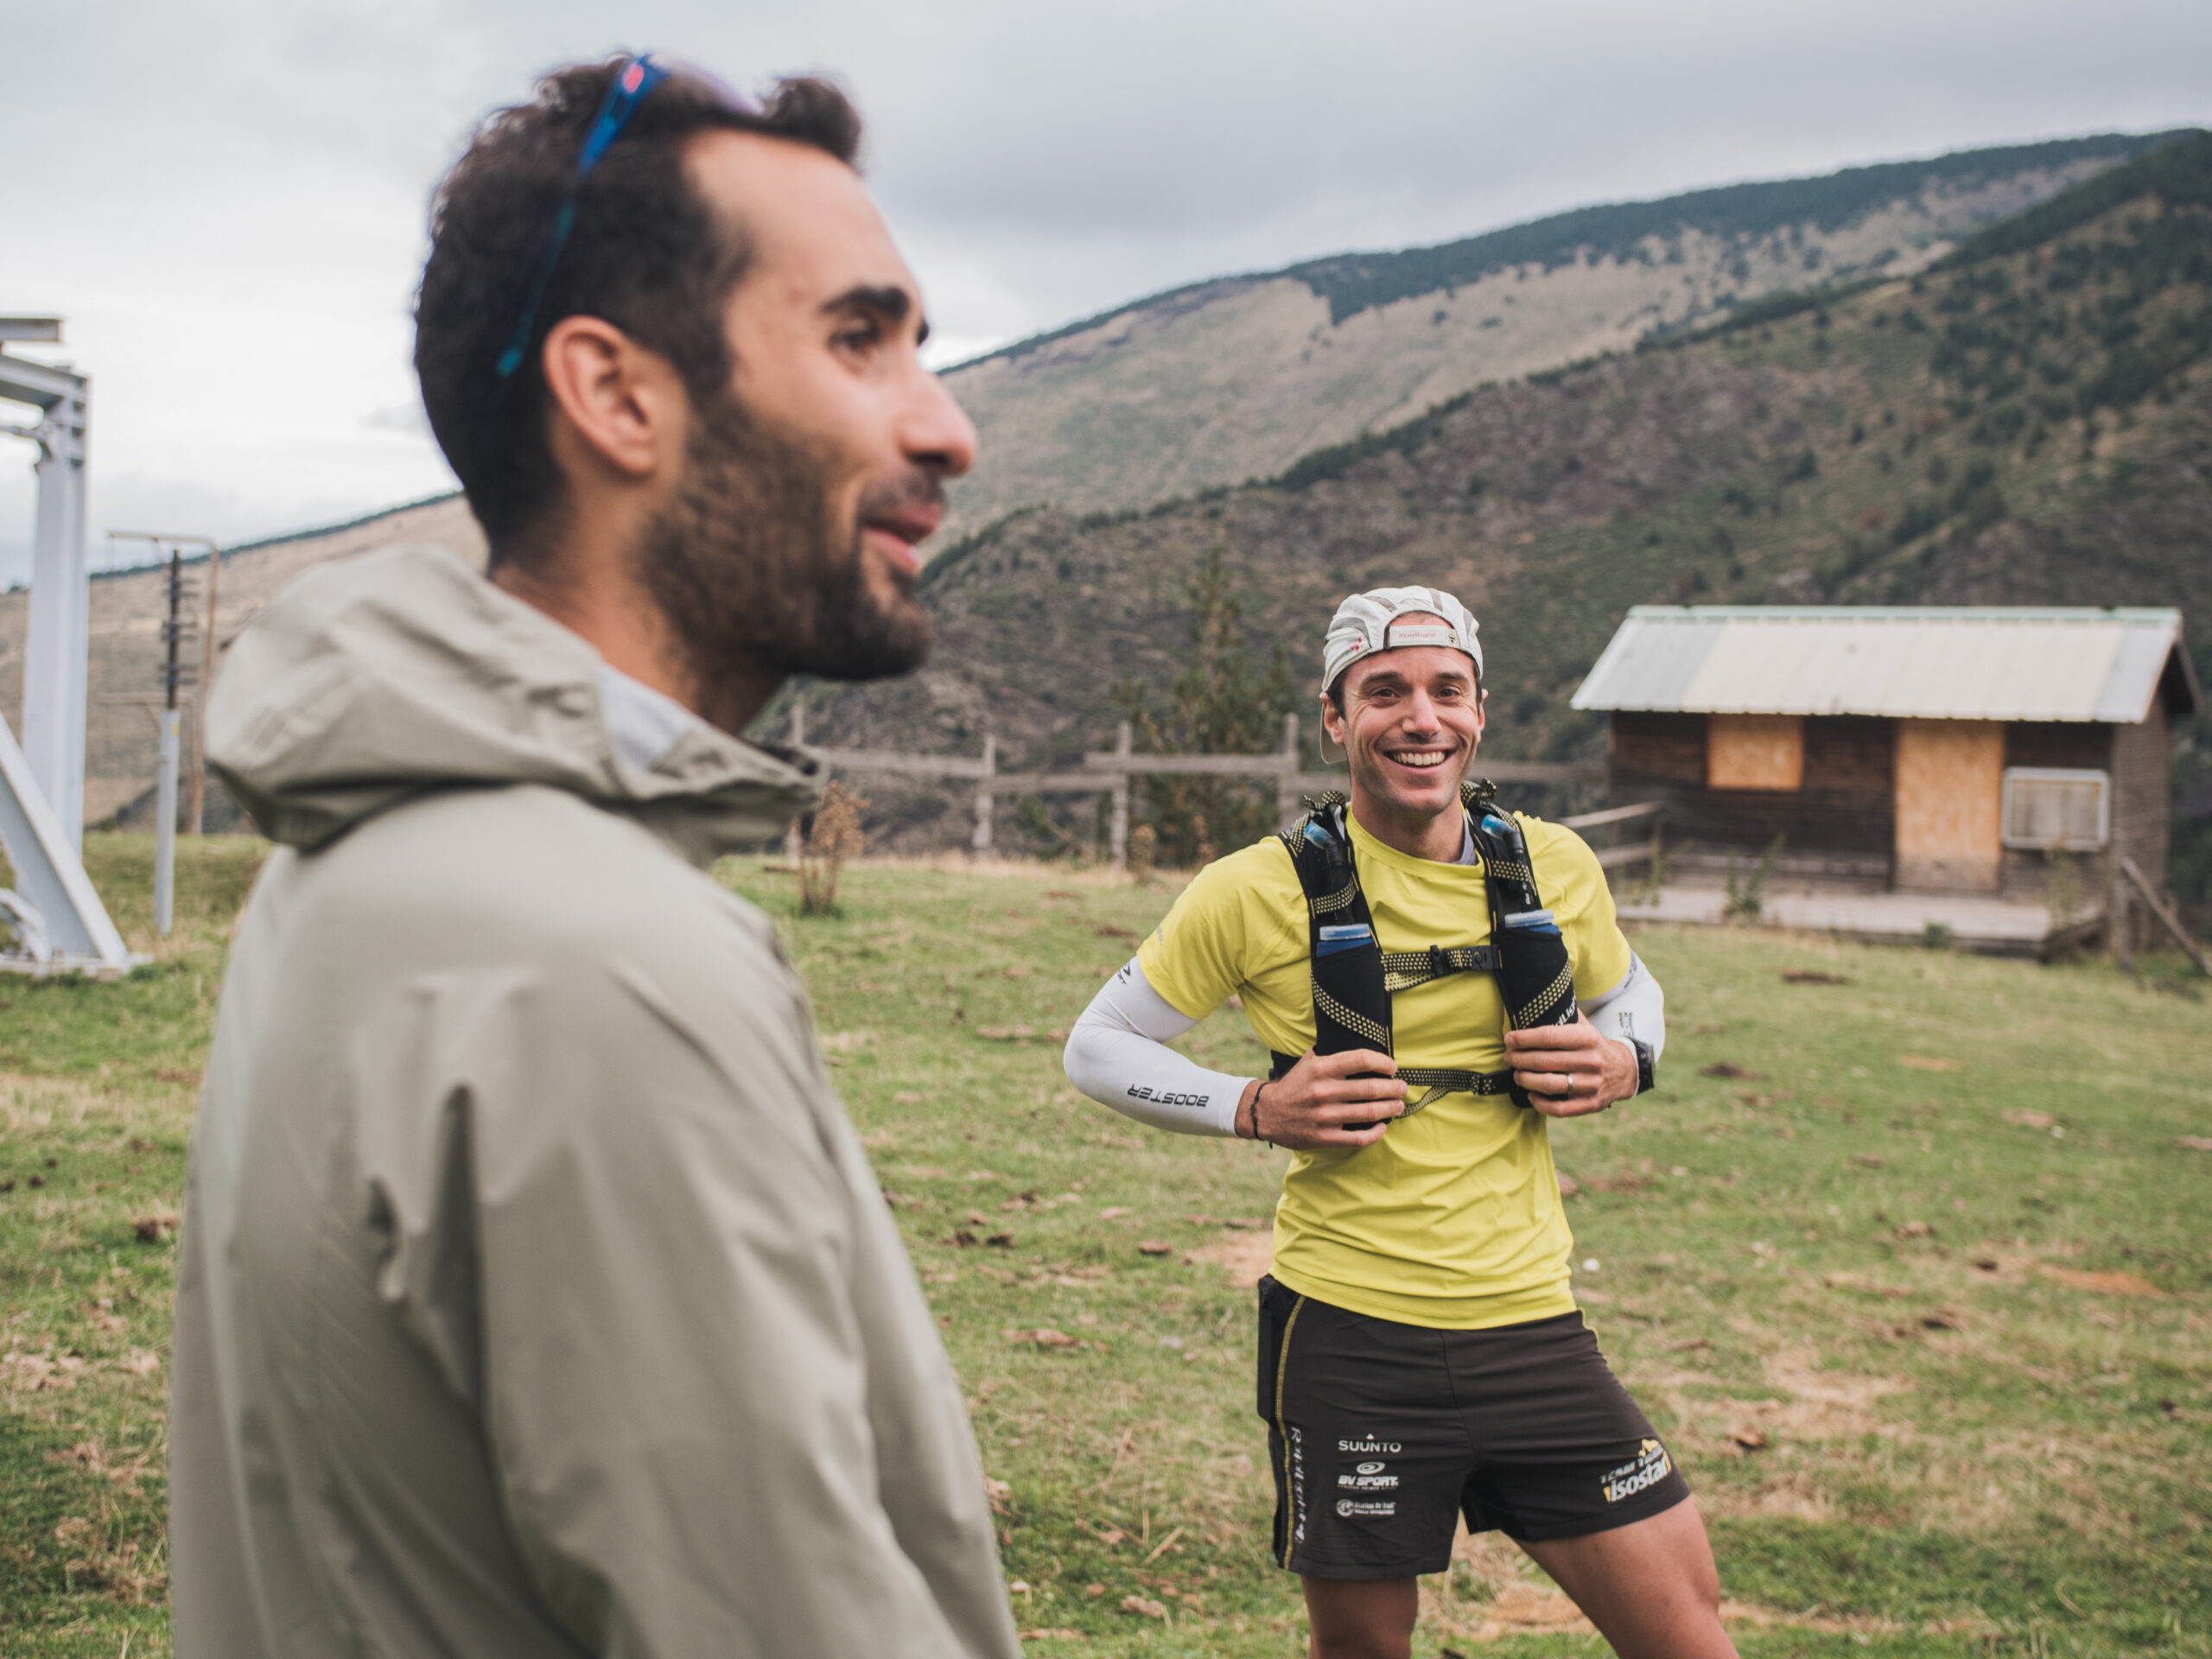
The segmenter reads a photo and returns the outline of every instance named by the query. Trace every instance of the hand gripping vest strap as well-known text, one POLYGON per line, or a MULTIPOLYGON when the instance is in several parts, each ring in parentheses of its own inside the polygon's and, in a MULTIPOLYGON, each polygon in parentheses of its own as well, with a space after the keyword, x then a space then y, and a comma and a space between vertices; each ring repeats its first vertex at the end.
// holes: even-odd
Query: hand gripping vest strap
MULTIPOLYGON (((1408 1103, 1403 1116, 1410 1116, 1446 1093, 1465 1092, 1484 1096, 1512 1093, 1509 1071, 1486 1073, 1459 1069, 1400 1067, 1395 1075, 1412 1085, 1422 1087, 1425 1092, 1408 1103)), ((1300 1057, 1270 1050, 1271 1062, 1269 1080, 1279 1080, 1289 1072, 1300 1057)))
MULTIPOLYGON (((1505 1007, 1508 1030, 1520 1030, 1574 1023, 1579 1016, 1571 958, 1552 912, 1543 906, 1523 836, 1510 814, 1495 806, 1487 784, 1465 792, 1471 836, 1484 863, 1498 988, 1505 1007)), ((1530 1107, 1529 1092, 1516 1085, 1509 1090, 1517 1106, 1530 1107)))
MULTIPOLYGON (((1308 817, 1281 836, 1308 901, 1316 1052, 1326 1054, 1364 1048, 1392 1052, 1391 995, 1453 973, 1500 970, 1495 946, 1433 947, 1425 951, 1387 952, 1381 950, 1351 859, 1344 816, 1347 797, 1332 792, 1312 798, 1308 817)), ((1492 1095, 1512 1093, 1510 1071, 1486 1073, 1459 1069, 1399 1067, 1397 1077, 1426 1092, 1407 1102, 1408 1116, 1451 1091, 1492 1095)), ((1281 1078, 1296 1062, 1296 1057, 1273 1052, 1271 1077, 1281 1078)), ((1498 895, 1492 887, 1493 940, 1503 937, 1497 930, 1498 895)))

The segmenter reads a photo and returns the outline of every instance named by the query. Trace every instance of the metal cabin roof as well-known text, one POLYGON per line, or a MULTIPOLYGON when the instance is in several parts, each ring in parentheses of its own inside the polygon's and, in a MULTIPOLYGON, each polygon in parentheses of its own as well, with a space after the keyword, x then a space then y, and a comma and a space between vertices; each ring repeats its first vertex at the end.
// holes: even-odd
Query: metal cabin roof
POLYGON ((2203 701, 2187 654, 2181 647, 2182 617, 2175 609, 2099 609, 1665 607, 1634 607, 1571 702, 1579 709, 2135 723, 2145 719, 2163 686, 2171 712, 2192 714, 2203 701))

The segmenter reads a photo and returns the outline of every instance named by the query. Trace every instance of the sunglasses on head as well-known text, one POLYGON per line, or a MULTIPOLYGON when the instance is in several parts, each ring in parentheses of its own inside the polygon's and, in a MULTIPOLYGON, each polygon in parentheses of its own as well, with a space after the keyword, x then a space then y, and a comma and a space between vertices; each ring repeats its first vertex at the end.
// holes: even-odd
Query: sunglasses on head
POLYGON ((574 227, 578 192, 645 98, 661 83, 677 76, 705 86, 730 111, 756 119, 764 113, 759 103, 717 79, 685 64, 657 61, 652 54, 624 60, 609 85, 585 138, 570 190, 560 208, 543 255, 530 285, 511 339, 495 363, 495 373, 501 380, 512 378, 524 360, 547 289, 574 227))

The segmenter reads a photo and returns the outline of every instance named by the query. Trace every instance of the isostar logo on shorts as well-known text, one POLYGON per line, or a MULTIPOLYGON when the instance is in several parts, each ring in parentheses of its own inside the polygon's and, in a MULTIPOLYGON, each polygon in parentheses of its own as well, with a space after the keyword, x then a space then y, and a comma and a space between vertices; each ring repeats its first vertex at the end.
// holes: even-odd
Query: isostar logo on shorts
POLYGON ((1306 1540, 1306 1502, 1305 1459, 1302 1431, 1297 1425, 1286 1426, 1286 1458, 1290 1478, 1291 1533, 1294 1545, 1302 1545, 1306 1540))
POLYGON ((1335 1505, 1335 1512, 1341 1518, 1382 1518, 1395 1517, 1395 1502, 1357 1501, 1341 1497, 1335 1505))
POLYGON ((1338 1440, 1336 1449, 1341 1453, 1376 1453, 1395 1454, 1402 1451, 1401 1443, 1379 1440, 1370 1437, 1361 1440, 1338 1440))
POLYGON ((1673 1471, 1670 1457, 1660 1441, 1648 1438, 1642 1440, 1637 1459, 1605 1473, 1600 1489, 1607 1503, 1618 1503, 1643 1491, 1666 1478, 1673 1471))

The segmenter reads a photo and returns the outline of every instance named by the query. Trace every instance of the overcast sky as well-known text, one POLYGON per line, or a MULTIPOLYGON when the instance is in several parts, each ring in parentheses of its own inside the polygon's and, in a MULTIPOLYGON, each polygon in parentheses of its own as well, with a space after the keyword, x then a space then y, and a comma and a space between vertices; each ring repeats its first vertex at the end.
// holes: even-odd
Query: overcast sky
MULTIPOLYGON (((428 194, 475 121, 556 62, 658 47, 747 85, 795 70, 832 72, 869 121, 868 175, 927 292, 943 363, 1181 282, 1352 248, 1433 243, 1581 205, 2012 141, 2212 122, 2212 7, 2199 0, 1862 0, 1846 8, 1713 0, 1497 5, 1481 0, 998 0, 630 1, 620 7, 540 0, 1 0, 0 314, 63 314, 68 359, 94 375, 92 535, 96 568, 116 527, 202 532, 231 541, 348 516, 451 486, 422 423, 408 357, 428 194)), ((19 578, 33 510, 28 444, 0 439, 0 580, 19 578)))

